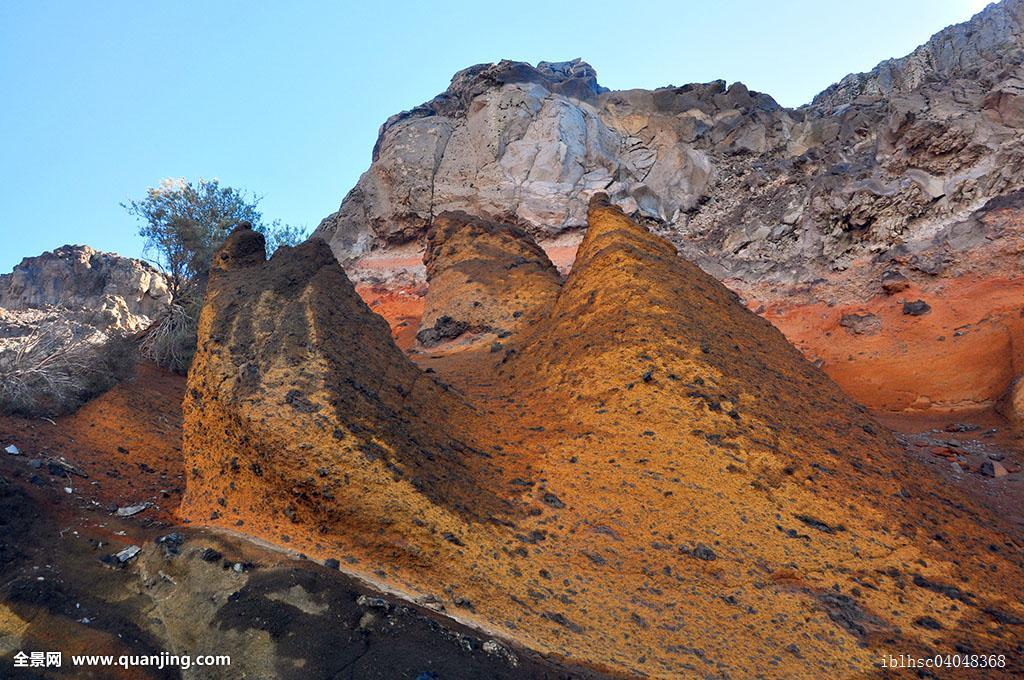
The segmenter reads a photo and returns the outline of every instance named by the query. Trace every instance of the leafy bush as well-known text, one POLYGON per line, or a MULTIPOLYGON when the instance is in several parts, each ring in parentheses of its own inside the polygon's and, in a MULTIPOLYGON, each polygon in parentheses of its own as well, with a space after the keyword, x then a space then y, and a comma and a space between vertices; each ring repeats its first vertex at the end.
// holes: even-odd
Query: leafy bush
POLYGON ((266 237, 268 255, 282 245, 295 245, 306 237, 303 229, 283 224, 278 220, 266 221, 258 207, 260 197, 220 184, 218 180, 200 180, 194 184, 183 179, 166 179, 157 187, 148 189, 145 198, 122 204, 128 212, 140 220, 139 234, 145 238, 145 251, 168 276, 174 302, 153 324, 143 340, 141 352, 162 367, 181 373, 186 372, 195 351, 197 322, 213 255, 234 228, 244 221, 266 237))
POLYGON ((132 375, 135 366, 136 346, 130 339, 123 336, 74 338, 67 333, 52 328, 37 331, 0 355, 0 412, 33 417, 59 415, 74 411, 87 401, 132 375))

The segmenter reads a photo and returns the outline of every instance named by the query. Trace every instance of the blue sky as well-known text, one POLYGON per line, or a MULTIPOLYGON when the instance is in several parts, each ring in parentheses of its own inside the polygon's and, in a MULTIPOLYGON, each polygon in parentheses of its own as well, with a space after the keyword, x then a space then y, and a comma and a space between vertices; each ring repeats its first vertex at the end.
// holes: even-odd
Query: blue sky
POLYGON ((796 107, 848 72, 868 70, 881 60, 906 54, 941 28, 967 19, 987 3, 977 0, 796 0, 775 3, 751 0, 557 3, 553 2, 305 2, 48 2, 44 0, 4 0, 0 5, 0 272, 7 272, 22 258, 74 242, 137 257, 143 247, 132 218, 118 205, 166 177, 213 178, 264 196, 262 207, 268 217, 311 228, 336 208, 368 163, 378 127, 389 115, 421 103, 444 89, 454 72, 469 65, 507 58, 532 62, 582 57, 595 67, 602 85, 615 89, 726 79, 772 95, 782 104, 796 107))

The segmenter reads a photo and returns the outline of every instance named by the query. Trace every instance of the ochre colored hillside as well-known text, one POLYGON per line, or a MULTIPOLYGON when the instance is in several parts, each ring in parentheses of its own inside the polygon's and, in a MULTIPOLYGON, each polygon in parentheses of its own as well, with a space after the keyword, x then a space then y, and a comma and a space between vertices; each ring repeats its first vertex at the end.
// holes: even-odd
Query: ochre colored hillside
POLYGON ((542 250, 518 227, 475 217, 459 212, 449 212, 438 216, 429 232, 424 260, 429 283, 421 326, 420 338, 431 344, 467 331, 492 333, 501 338, 510 337, 516 330, 534 324, 547 312, 559 291, 560 275, 542 250))
MULTIPOLYGON (((953 653, 958 645, 1012 656, 1024 638, 1022 547, 1001 535, 998 522, 952 490, 933 485, 886 433, 765 321, 745 309, 723 285, 675 255, 674 248, 596 197, 573 271, 552 302, 549 283, 523 292, 535 320, 498 350, 482 343, 418 354, 419 369, 394 346, 386 324, 361 301, 325 244, 315 240, 264 259, 261 237, 246 229, 235 232, 216 258, 185 404, 185 449, 188 486, 181 512, 194 521, 235 529, 323 558, 338 557, 348 569, 382 585, 441 605, 461 619, 543 652, 587 662, 607 672, 658 677, 710 676, 841 677, 870 672, 883 653, 953 653)), ((487 258, 487 238, 467 238, 457 256, 469 262, 487 258)), ((517 240, 529 252, 527 235, 501 230, 500 262, 517 240)), ((471 295, 452 278, 443 289, 459 308, 471 295)), ((430 301, 440 317, 445 295, 430 301)))

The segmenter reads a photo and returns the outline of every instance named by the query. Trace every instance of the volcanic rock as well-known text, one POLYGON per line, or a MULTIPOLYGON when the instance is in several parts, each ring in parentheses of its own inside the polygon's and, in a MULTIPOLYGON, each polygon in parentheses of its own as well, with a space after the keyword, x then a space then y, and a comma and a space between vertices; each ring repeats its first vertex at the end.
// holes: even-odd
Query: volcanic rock
POLYGON ((415 109, 393 116, 382 126, 371 165, 336 213, 325 219, 317 231, 345 262, 374 247, 424 236, 434 216, 448 209, 507 216, 537 233, 553 233, 584 225, 587 197, 603 189, 627 211, 662 223, 686 255, 698 256, 737 277, 807 268, 806 260, 824 262, 901 241, 913 231, 1024 184, 1024 147, 1014 115, 1020 95, 1024 2, 1009 0, 987 8, 968 22, 943 30, 909 56, 881 63, 872 72, 847 76, 799 109, 782 108, 768 95, 722 81, 648 90, 607 91, 597 85, 595 70, 582 61, 556 67, 505 61, 471 67, 455 75, 447 91, 415 109), (722 248, 740 224, 756 235, 739 248, 722 248))
MULTIPOLYGON (((458 607, 461 619, 541 652, 587 662, 613 673, 671 678, 696 673, 755 675, 774 657, 780 675, 799 676, 872 671, 882 650, 928 651, 952 646, 912 623, 923 615, 991 650, 1016 633, 980 614, 984 607, 1021 616, 1021 566, 1005 551, 991 553, 984 546, 1001 543, 1000 524, 952 488, 939 487, 897 448, 896 442, 765 321, 742 307, 732 293, 600 195, 589 203, 587 233, 557 298, 531 310, 539 321, 523 329, 500 358, 483 342, 460 351, 417 355, 436 372, 421 371, 393 345, 385 322, 365 307, 324 242, 314 239, 264 260, 262 237, 246 229, 234 232, 215 259, 185 404, 186 495, 180 511, 192 521, 232 528, 242 518, 247 532, 313 556, 347 554, 357 575, 422 600, 458 607), (827 518, 827 530, 808 530, 807 518, 827 518), (959 511, 932 513, 938 497, 959 511), (948 607, 951 582, 966 596, 948 607), (910 573, 935 587, 908 588, 910 573), (801 655, 776 656, 777 650, 798 644, 801 655), (674 546, 701 546, 694 560, 674 546), (1003 576, 997 584, 983 576, 992 566, 1003 576), (807 464, 827 459, 829 475, 807 464), (950 541, 936 545, 939 523, 950 541)), ((452 279, 449 291, 457 306, 464 298, 452 279)))
POLYGON ((882 329, 882 321, 878 316, 870 313, 864 314, 846 314, 841 318, 839 323, 842 327, 847 329, 852 333, 859 335, 865 334, 869 335, 877 333, 882 329))
POLYGON ((410 300, 422 294, 425 272, 410 255, 423 246, 433 222, 445 210, 462 210, 516 224, 532 235, 564 273, 572 262, 591 193, 606 190, 612 201, 674 243, 681 254, 740 293, 856 398, 874 408, 900 411, 990 408, 1019 369, 1007 347, 1024 347, 1024 323, 1016 316, 1024 285, 1019 265, 1024 239, 1024 138, 1018 112, 1024 73, 1024 0, 1003 0, 964 23, 944 30, 909 55, 841 79, 804 106, 791 110, 739 83, 716 81, 646 90, 603 91, 592 68, 581 61, 559 66, 505 62, 475 66, 458 73, 446 91, 428 103, 392 117, 382 126, 370 166, 334 213, 316 229, 358 282, 403 281, 366 294, 370 301, 403 296, 392 319, 398 336, 411 345, 410 300), (884 295, 905 290, 914 298, 941 295, 945 309, 905 324, 889 315, 884 295), (884 324, 865 347, 866 336, 844 332, 839 321, 845 313, 876 314, 884 324), (963 324, 983 322, 988 326, 945 343, 963 324), (917 366, 932 360, 938 369, 923 376, 917 366), (912 281, 901 272, 921 272, 912 281))
POLYGON ((920 316, 929 313, 931 309, 930 305, 926 302, 922 300, 904 302, 902 308, 903 314, 913 316, 920 316))
POLYGON ((447 212, 436 218, 428 235, 424 258, 429 286, 421 324, 420 339, 425 345, 452 336, 451 328, 458 329, 456 335, 466 330, 487 331, 506 337, 521 328, 534 324, 547 312, 559 292, 560 278, 557 271, 545 254, 524 230, 516 226, 473 217, 465 213, 447 212))
POLYGON ((480 519, 506 505, 470 476, 470 470, 490 468, 485 453, 444 432, 460 432, 459 423, 473 417, 467 404, 416 368, 394 345, 386 323, 361 301, 325 243, 315 238, 294 248, 280 248, 271 261, 265 261, 263 236, 249 229, 236 229, 216 255, 200 324, 200 340, 184 404, 185 422, 184 447, 194 464, 183 506, 186 513, 218 514, 222 521, 244 518, 248 528, 273 532, 274 541, 292 530, 281 527, 295 523, 323 528, 325 540, 336 532, 360 525, 358 543, 395 553, 397 563, 406 550, 395 548, 431 531, 420 527, 403 539, 407 527, 396 525, 394 507, 406 507, 403 517, 422 516, 432 527, 459 527, 470 518, 480 519), (375 488, 374 494, 355 499, 353 488, 375 488))
POLYGON ((51 252, 25 259, 9 274, 0 275, 0 308, 10 311, 41 310, 60 308, 88 315, 87 322, 101 330, 111 327, 128 330, 141 330, 171 301, 166 279, 154 267, 143 261, 97 251, 88 246, 64 246, 51 252))
POLYGON ((886 294, 891 295, 906 289, 910 286, 910 282, 903 274, 896 270, 887 270, 882 274, 881 283, 881 287, 886 294))
POLYGON ((981 474, 988 477, 999 478, 1005 477, 1008 473, 1005 467, 997 461, 988 460, 983 462, 980 467, 981 474))

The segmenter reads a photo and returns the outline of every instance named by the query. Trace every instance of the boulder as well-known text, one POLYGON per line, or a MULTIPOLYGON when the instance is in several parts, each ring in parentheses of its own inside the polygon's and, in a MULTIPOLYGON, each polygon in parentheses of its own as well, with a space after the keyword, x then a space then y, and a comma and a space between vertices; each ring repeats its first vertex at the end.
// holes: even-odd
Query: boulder
POLYGON ((877 315, 870 313, 854 314, 844 314, 841 318, 839 324, 850 332, 857 335, 874 335, 881 331, 882 327, 882 320, 877 315))
POLYGON ((923 300, 916 300, 912 301, 905 301, 902 306, 903 315, 916 316, 920 316, 929 313, 931 309, 930 305, 923 300))

